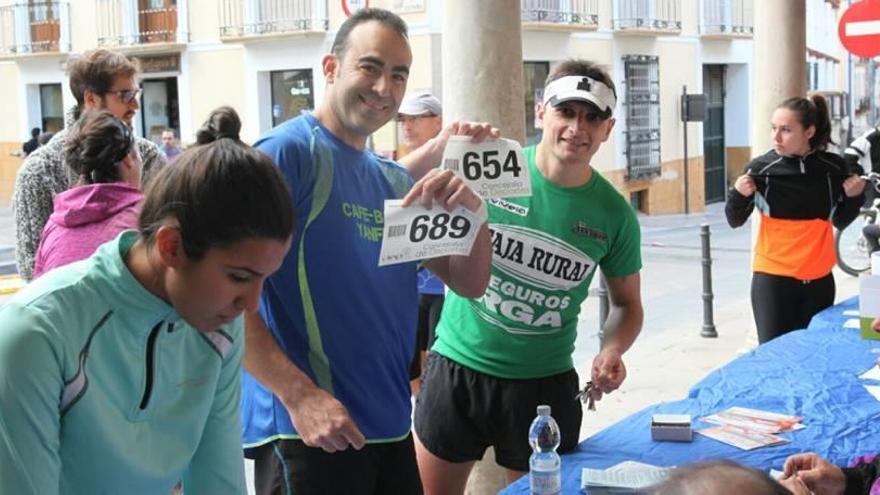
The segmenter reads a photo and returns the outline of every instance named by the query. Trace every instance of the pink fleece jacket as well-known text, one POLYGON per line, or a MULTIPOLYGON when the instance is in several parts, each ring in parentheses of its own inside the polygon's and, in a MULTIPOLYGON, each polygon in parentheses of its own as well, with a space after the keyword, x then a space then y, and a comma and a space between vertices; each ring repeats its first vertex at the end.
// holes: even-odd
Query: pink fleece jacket
POLYGON ((56 195, 54 199, 54 210, 42 232, 34 269, 34 278, 50 270, 88 257, 95 252, 98 246, 116 237, 121 231, 136 227, 143 195, 140 190, 122 182, 115 182, 78 186, 56 195))

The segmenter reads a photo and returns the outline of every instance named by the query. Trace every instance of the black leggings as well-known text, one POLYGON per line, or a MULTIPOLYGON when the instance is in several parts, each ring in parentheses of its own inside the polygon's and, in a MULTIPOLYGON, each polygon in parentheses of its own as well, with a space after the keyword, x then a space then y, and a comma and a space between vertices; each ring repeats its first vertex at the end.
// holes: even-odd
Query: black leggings
POLYGON ((760 343, 764 343, 793 330, 806 328, 813 316, 833 304, 835 296, 835 282, 831 273, 821 278, 810 281, 803 281, 790 277, 772 275, 754 271, 751 286, 751 298, 753 311, 760 343))

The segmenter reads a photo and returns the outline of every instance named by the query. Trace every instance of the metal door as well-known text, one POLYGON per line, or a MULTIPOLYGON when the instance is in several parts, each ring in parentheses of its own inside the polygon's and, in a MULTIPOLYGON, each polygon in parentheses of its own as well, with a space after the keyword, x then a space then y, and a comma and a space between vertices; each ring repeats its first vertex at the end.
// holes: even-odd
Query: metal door
POLYGON ((726 188, 726 156, 724 134, 724 106, 726 65, 703 65, 703 90, 707 98, 707 117, 703 127, 703 144, 705 167, 705 204, 724 201, 726 188))

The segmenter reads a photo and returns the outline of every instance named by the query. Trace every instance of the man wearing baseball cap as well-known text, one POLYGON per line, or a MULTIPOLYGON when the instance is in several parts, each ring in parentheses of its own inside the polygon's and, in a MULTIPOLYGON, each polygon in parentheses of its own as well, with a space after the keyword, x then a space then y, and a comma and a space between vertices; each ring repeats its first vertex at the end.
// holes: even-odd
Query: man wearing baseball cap
MULTIPOLYGON (((442 130, 442 108, 439 100, 430 93, 422 92, 407 97, 403 100, 399 108, 396 120, 400 125, 402 140, 406 152, 417 155, 431 146, 427 143, 438 136, 442 130)), ((438 323, 444 300, 445 287, 442 281, 426 268, 421 268, 418 273, 419 305, 415 352, 410 370, 411 389, 414 395, 418 393, 426 352, 433 341, 435 328, 438 323)), ((419 180, 431 168, 425 168, 439 165, 428 160, 409 160, 405 157, 400 161, 408 170, 415 180, 419 180)))
POLYGON ((415 412, 416 449, 425 493, 463 493, 471 468, 489 445, 494 446, 497 463, 507 469, 510 482, 527 472, 531 450, 526 438, 538 404, 550 405, 561 431, 561 452, 577 447, 583 410, 577 396, 590 403, 617 389, 627 376, 622 356, 639 334, 643 318, 640 290, 640 233, 637 218, 627 201, 591 164, 591 159, 608 138, 615 122, 616 95, 612 79, 602 68, 588 61, 571 60, 560 63, 547 78, 543 102, 536 111, 544 130, 540 144, 523 150, 532 186, 532 197, 491 200, 488 207, 493 256, 489 286, 484 296, 473 300, 448 293, 427 363, 415 412), (598 268, 607 278, 611 307, 599 353, 592 362, 590 383, 582 388, 572 357, 580 308, 598 268))

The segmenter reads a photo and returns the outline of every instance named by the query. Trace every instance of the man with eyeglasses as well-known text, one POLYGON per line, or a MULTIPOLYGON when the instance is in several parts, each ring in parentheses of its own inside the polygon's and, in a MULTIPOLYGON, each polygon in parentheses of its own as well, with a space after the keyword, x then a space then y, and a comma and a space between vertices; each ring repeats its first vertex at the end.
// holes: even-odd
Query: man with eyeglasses
POLYGON ((402 142, 407 152, 411 152, 422 146, 430 139, 438 135, 442 129, 442 108, 439 100, 430 93, 422 92, 408 97, 401 103, 396 120, 400 124, 402 132, 402 142))
MULTIPOLYGON (((18 171, 12 202, 17 241, 16 262, 19 274, 25 281, 32 278, 36 252, 44 226, 53 210, 53 196, 70 188, 76 182, 76 173, 65 164, 62 157, 66 141, 67 128, 56 134, 46 145, 39 148, 27 157, 18 171)), ((96 110, 107 110, 130 126, 139 106, 138 65, 120 53, 98 48, 68 61, 69 85, 77 103, 70 117, 75 121, 83 111, 96 110)), ((138 137, 137 143, 143 163, 143 186, 145 187, 152 175, 167 163, 156 144, 138 137)))

